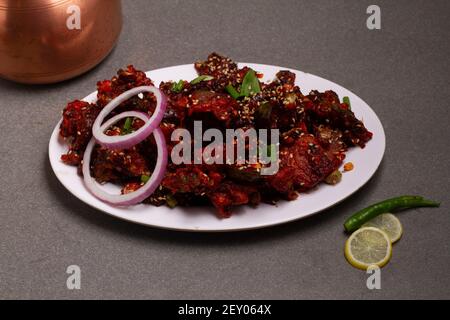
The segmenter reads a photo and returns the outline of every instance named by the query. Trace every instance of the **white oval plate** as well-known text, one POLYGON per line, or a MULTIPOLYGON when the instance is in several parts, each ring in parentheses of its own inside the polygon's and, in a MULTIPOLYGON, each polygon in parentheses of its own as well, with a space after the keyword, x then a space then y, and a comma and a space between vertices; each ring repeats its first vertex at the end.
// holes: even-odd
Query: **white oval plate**
MULTIPOLYGON (((67 151, 67 146, 59 135, 60 122, 55 127, 49 143, 49 156, 51 165, 58 179, 72 194, 87 204, 110 215, 129 221, 149 226, 175 230, 202 232, 222 232, 255 229, 276 225, 300 219, 329 208, 350 196, 364 185, 375 173, 383 158, 385 147, 385 134, 381 123, 374 111, 360 98, 348 90, 330 81, 301 71, 291 70, 297 76, 296 81, 305 95, 315 88, 320 91, 331 90, 335 91, 340 97, 349 96, 352 104, 352 108, 357 118, 362 119, 368 130, 374 133, 373 139, 368 143, 365 149, 353 148, 347 153, 346 162, 351 161, 355 167, 353 171, 345 173, 341 182, 335 186, 321 184, 313 190, 303 194, 295 201, 280 201, 276 206, 260 204, 256 209, 248 206, 236 208, 231 218, 227 219, 216 218, 214 207, 193 207, 189 208, 179 207, 172 209, 164 206, 160 207, 142 204, 126 208, 111 206, 97 199, 85 188, 82 178, 77 175, 77 168, 65 165, 60 159, 61 155, 67 151)), ((147 76, 152 79, 157 86, 163 81, 177 80, 182 79, 188 80, 193 79, 197 76, 193 64, 165 68, 147 72, 147 76)), ((240 63, 240 67, 246 65, 264 74, 263 81, 269 81, 273 79, 278 71, 289 69, 281 67, 247 63, 240 63)), ((84 100, 90 102, 96 102, 96 92, 87 96, 84 100)))

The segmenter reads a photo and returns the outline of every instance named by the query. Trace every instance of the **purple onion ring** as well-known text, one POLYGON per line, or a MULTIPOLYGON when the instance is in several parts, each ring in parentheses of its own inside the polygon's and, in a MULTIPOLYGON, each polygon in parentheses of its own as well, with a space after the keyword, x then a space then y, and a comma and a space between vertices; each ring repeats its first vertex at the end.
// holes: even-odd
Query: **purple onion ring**
MULTIPOLYGON (((104 191, 90 174, 90 165, 92 152, 96 143, 96 139, 92 138, 88 144, 84 154, 83 161, 82 170, 84 178, 84 182, 88 190, 97 198, 109 204, 117 206, 128 206, 138 204, 150 196, 159 186, 165 174, 168 160, 168 152, 164 136, 160 128, 154 128, 152 131, 156 142, 158 155, 156 164, 150 179, 139 189, 131 193, 120 195, 114 195, 104 191)), ((150 121, 148 115, 141 112, 129 111, 115 116, 104 123, 99 129, 102 132, 118 121, 125 118, 132 117, 138 118, 146 122, 147 125, 150 121)))
POLYGON ((141 86, 128 90, 115 98, 104 107, 97 117, 92 128, 93 135, 97 143, 109 149, 127 149, 145 140, 159 125, 163 118, 167 105, 167 100, 164 94, 157 88, 153 86, 141 86), (143 127, 133 133, 121 136, 108 136, 103 132, 108 128, 101 125, 105 118, 116 108, 122 103, 130 98, 144 92, 153 93, 156 98, 157 102, 155 110, 153 114, 143 127))

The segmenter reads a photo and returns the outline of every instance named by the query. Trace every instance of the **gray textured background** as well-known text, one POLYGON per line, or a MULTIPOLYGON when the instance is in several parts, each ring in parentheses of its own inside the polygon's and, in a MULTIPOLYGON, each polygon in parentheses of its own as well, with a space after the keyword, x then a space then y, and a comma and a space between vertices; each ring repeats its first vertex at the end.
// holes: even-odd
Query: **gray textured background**
POLYGON ((382 31, 370 31, 365 27, 366 9, 373 1, 205 1, 134 1, 124 1, 124 29, 118 46, 102 64, 84 76, 58 85, 33 87, 0 81, 0 219, 0 298, 345 298, 450 298, 450 237, 449 186, 449 40, 448 42, 450 1, 375 1, 382 9, 382 31), (349 88, 368 102, 381 118, 387 134, 387 150, 383 164, 373 179, 359 192, 338 206, 305 220, 265 230, 231 234, 193 234, 162 231, 119 221, 95 210, 77 200, 62 187, 52 173, 47 158, 48 140, 66 102, 83 97, 94 90, 97 80, 111 77, 117 69, 131 63, 145 70, 192 62, 214 50, 226 54, 236 60, 287 66, 322 76, 349 88), (444 202, 441 208, 413 210, 399 215, 405 230, 403 239, 395 246, 392 261, 382 272, 382 291, 369 291, 366 287, 366 274, 351 267, 343 257, 343 247, 346 237, 342 231, 342 221, 357 209, 384 198, 406 193, 421 194, 444 202), (67 291, 65 267, 76 263, 82 270, 82 290, 67 291))

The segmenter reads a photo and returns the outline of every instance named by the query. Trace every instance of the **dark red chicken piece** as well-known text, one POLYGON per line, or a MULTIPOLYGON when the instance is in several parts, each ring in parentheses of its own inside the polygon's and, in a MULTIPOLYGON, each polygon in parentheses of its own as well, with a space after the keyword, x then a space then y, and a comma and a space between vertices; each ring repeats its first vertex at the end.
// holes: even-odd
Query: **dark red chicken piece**
MULTIPOLYGON (((124 92, 136 87, 143 86, 150 86, 154 84, 150 79, 146 77, 145 73, 136 69, 131 65, 125 69, 121 69, 117 72, 117 76, 115 76, 110 80, 99 81, 97 84, 97 91, 98 89, 97 98, 98 98, 97 103, 101 108, 105 107, 110 101, 124 92)), ((122 104, 117 110, 117 112, 128 110, 137 110, 149 113, 153 112, 156 105, 156 99, 152 94, 144 93, 141 98, 138 96, 133 97, 122 104)))
POLYGON ((281 84, 288 84, 294 86, 295 84, 296 75, 293 73, 287 70, 280 70, 276 75, 276 77, 281 84))
POLYGON ((327 91, 323 93, 316 91, 312 91, 303 102, 305 109, 311 117, 313 121, 318 121, 329 125, 334 128, 342 130, 343 136, 343 141, 349 146, 357 145, 364 149, 366 143, 372 138, 373 134, 367 130, 362 122, 355 117, 354 113, 350 110, 346 104, 341 104, 339 98, 335 92, 331 91, 327 91))
POLYGON ((61 156, 63 162, 69 165, 78 166, 81 162, 85 149, 92 136, 92 126, 100 110, 100 108, 94 104, 83 101, 76 100, 68 104, 63 111, 63 119, 60 128, 60 135, 69 143, 69 149, 68 153, 61 156))
POLYGON ((216 53, 211 53, 208 57, 206 61, 199 61, 195 63, 195 67, 199 75, 208 75, 212 76, 217 79, 230 79, 237 75, 238 69, 237 64, 230 59, 226 57, 220 55, 216 53))
MULTIPOLYGON (((120 182, 132 178, 136 178, 140 179, 142 175, 149 175, 150 172, 148 164, 148 160, 140 151, 140 144, 129 149, 123 150, 114 150, 98 146, 94 149, 91 163, 92 175, 99 183, 112 182, 120 182)), ((104 132, 107 135, 114 136, 123 134, 123 121, 104 132)), ((137 130, 144 124, 142 120, 138 119, 134 119, 132 123, 132 129, 137 130)))
POLYGON ((342 162, 338 157, 330 156, 322 147, 319 142, 314 136, 307 134, 302 134, 295 142, 292 146, 284 146, 280 148, 280 169, 276 174, 267 178, 270 185, 277 191, 285 194, 295 190, 303 191, 314 187, 339 167, 342 162))
POLYGON ((146 159, 137 151, 136 147, 126 150, 114 150, 108 149, 98 146, 94 151, 91 165, 92 171, 92 175, 99 183, 112 182, 118 182, 132 178, 139 178, 143 175, 150 175, 150 171, 148 167, 146 159))
POLYGON ((330 159, 336 157, 342 161, 345 159, 345 153, 348 149, 346 145, 342 140, 342 133, 337 129, 332 129, 331 127, 324 125, 319 125, 314 127, 314 134, 325 151, 330 159))
POLYGON ((221 218, 227 218, 231 216, 231 209, 236 206, 243 205, 247 204, 256 205, 260 202, 260 194, 257 189, 257 188, 253 186, 241 185, 228 181, 223 183, 216 189, 208 194, 208 196, 211 202, 217 210, 218 216, 221 218))
POLYGON ((227 94, 219 93, 212 91, 196 91, 191 94, 190 100, 190 106, 188 109, 188 116, 195 119, 199 114, 208 113, 212 114, 215 118, 221 122, 228 124, 229 120, 237 106, 237 102, 227 94))
POLYGON ((199 195, 204 195, 211 190, 216 189, 223 179, 223 175, 217 171, 204 169, 209 166, 193 165, 186 165, 188 166, 177 168, 172 172, 167 172, 161 184, 164 187, 174 193, 191 193, 199 195))

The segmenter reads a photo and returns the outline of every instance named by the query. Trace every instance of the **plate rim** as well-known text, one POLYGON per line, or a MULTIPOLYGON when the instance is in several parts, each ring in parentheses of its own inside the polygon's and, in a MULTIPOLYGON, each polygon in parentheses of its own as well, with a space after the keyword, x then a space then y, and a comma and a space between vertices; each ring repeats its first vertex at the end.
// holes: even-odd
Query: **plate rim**
MULTIPOLYGON (((123 215, 118 215, 96 206, 96 205, 85 200, 68 186, 65 181, 55 168, 55 162, 60 160, 60 155, 56 157, 53 156, 52 145, 59 140, 59 128, 62 121, 62 117, 58 122, 52 132, 48 146, 48 154, 51 167, 60 184, 64 186, 67 191, 85 204, 96 210, 118 219, 143 226, 156 228, 166 230, 182 232, 205 233, 216 233, 239 232, 273 227, 297 221, 320 213, 343 202, 357 192, 371 180, 380 167, 383 161, 386 149, 386 137, 384 128, 380 119, 374 110, 359 96, 352 91, 342 86, 335 82, 316 75, 299 70, 291 68, 272 65, 255 63, 239 62, 238 66, 256 66, 280 70, 286 70, 314 77, 321 81, 326 81, 346 90, 360 99, 373 114, 379 125, 381 131, 377 131, 377 134, 381 134, 382 149, 378 155, 379 160, 371 173, 356 189, 352 190, 349 194, 335 202, 321 209, 304 214, 287 218, 274 219, 270 222, 257 223, 251 226, 235 228, 207 228, 205 229, 194 227, 189 228, 173 227, 165 225, 150 223, 145 223, 123 215)), ((191 63, 160 68, 144 72, 148 76, 154 72, 162 72, 167 69, 184 68, 195 66, 191 63)), ((85 101, 96 95, 98 91, 94 91, 80 100, 85 101)))

